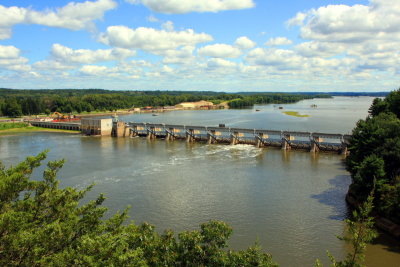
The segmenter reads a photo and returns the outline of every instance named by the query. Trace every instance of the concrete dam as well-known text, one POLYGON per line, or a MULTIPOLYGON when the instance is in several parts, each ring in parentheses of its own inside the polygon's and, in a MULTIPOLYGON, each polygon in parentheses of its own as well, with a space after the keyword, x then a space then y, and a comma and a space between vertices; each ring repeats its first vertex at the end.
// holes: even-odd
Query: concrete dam
POLYGON ((348 153, 347 148, 351 135, 330 133, 311 132, 258 129, 237 128, 227 127, 220 125, 220 127, 212 126, 177 125, 160 123, 124 122, 120 121, 116 122, 109 119, 91 118, 82 120, 82 124, 78 123, 54 123, 50 122, 30 121, 32 125, 40 127, 62 129, 78 130, 87 135, 110 135, 116 137, 145 137, 151 140, 156 139, 165 139, 166 141, 181 140, 188 142, 201 142, 209 144, 228 144, 232 145, 241 144, 245 144, 254 145, 258 147, 277 147, 285 150, 298 149, 307 150, 311 152, 325 151, 330 152, 334 152, 346 155, 348 153))
POLYGON ((258 147, 278 147, 286 150, 295 149, 304 149, 312 152, 325 151, 330 151, 343 154, 347 154, 347 146, 351 135, 312 132, 290 131, 282 131, 262 129, 250 129, 242 128, 220 127, 196 126, 162 124, 129 122, 119 132, 131 137, 140 136, 150 139, 162 138, 168 141, 172 141, 178 139, 183 139, 187 142, 204 142, 208 144, 214 144, 221 143, 233 145, 240 144, 247 144, 254 145, 258 147))

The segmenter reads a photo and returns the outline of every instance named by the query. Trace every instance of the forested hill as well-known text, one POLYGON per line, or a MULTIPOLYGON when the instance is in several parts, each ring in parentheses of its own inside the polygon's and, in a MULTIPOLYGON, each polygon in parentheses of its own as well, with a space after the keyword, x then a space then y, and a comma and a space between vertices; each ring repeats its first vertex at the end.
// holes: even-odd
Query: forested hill
POLYGON ((135 107, 153 106, 154 107, 171 106, 183 102, 192 101, 207 100, 216 104, 227 101, 230 108, 237 108, 250 107, 256 104, 281 103, 294 103, 304 99, 319 98, 331 97, 325 94, 268 93, 227 93, 204 91, 119 91, 96 89, 60 89, 52 90, 48 89, 34 90, 0 89, 0 116, 8 116, 15 117, 23 115, 48 114, 56 111, 64 113, 76 113, 96 111, 110 111, 135 107))
POLYGON ((376 98, 373 103, 369 111, 369 116, 364 120, 360 120, 353 131, 349 146, 350 155, 346 158, 347 170, 351 173, 352 179, 352 184, 348 193, 359 202, 364 202, 373 190, 374 196, 374 209, 375 213, 389 219, 400 225, 400 89, 393 92, 383 99, 376 98))

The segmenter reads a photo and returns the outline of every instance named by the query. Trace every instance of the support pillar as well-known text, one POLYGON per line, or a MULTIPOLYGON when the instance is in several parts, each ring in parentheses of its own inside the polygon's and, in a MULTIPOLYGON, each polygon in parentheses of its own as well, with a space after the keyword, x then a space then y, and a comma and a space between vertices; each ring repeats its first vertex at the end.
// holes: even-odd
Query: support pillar
POLYGON ((126 132, 126 128, 127 130, 125 123, 121 121, 119 121, 113 124, 113 132, 115 137, 125 137, 127 135, 126 132))
POLYGON ((134 137, 138 136, 138 133, 137 126, 134 126, 132 130, 131 128, 131 135, 129 136, 134 137))
POLYGON ((175 132, 175 129, 173 128, 169 128, 166 132, 166 139, 167 141, 171 141, 175 140, 175 137, 173 133, 175 132))
POLYGON ((236 145, 238 142, 238 132, 233 132, 235 133, 231 134, 231 145, 236 145))
POLYGON ((310 152, 313 152, 314 153, 319 151, 319 148, 318 143, 322 142, 322 138, 321 138, 317 136, 310 136, 310 140, 311 146, 310 152))
POLYGON ((285 134, 282 139, 282 149, 285 150, 289 150, 291 149, 290 140, 292 140, 292 136, 288 135, 290 134, 285 134))
POLYGON ((211 130, 207 135, 207 142, 208 144, 212 144, 215 143, 215 130, 211 130))
POLYGON ((130 133, 130 128, 125 125, 124 132, 124 137, 128 137, 127 136, 129 137, 130 133))
POLYGON ((186 141, 189 142, 194 142, 194 131, 193 129, 189 129, 188 131, 187 129, 186 136, 186 141))
POLYGON ((265 138, 268 138, 268 136, 265 136, 264 133, 258 133, 258 135, 256 135, 256 147, 261 148, 263 145, 264 147, 264 144, 262 140, 265 138))
POLYGON ((156 137, 154 133, 154 127, 151 127, 151 128, 147 130, 147 137, 149 140, 153 140, 157 138, 156 137))

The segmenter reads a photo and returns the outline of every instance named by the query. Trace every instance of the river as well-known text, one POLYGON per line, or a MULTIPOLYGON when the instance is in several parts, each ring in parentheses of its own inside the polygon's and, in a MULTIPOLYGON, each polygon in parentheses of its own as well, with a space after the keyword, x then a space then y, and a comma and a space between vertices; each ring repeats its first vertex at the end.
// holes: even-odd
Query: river
MULTIPOLYGON (((223 220, 233 226, 234 232, 229 244, 235 249, 243 249, 257 242, 282 266, 312 266, 317 257, 328 267, 326 249, 340 260, 349 248, 335 237, 343 233, 345 219, 349 211, 344 199, 351 178, 342 164, 342 156, 331 153, 314 154, 303 151, 284 151, 272 148, 261 149, 246 145, 208 145, 197 143, 191 144, 181 141, 167 142, 163 140, 148 141, 144 138, 89 137, 80 135, 45 133, 31 133, 0 137, 0 159, 7 166, 48 148, 50 159, 66 158, 67 162, 59 174, 62 186, 84 187, 96 183, 88 198, 93 198, 100 193, 105 193, 108 198, 104 205, 109 207, 111 213, 130 205, 131 219, 138 223, 145 221, 155 224, 159 231, 168 228, 178 231, 196 229, 200 223, 213 219, 223 220)), ((229 127, 235 127, 282 130, 292 130, 337 133, 350 133, 356 122, 367 115, 372 98, 366 97, 336 97, 332 99, 305 100, 295 104, 257 106, 252 109, 197 111, 177 111, 161 113, 157 117, 150 114, 121 115, 120 120, 142 122, 159 122, 177 124, 214 126, 224 122, 229 127), (303 118, 290 116, 281 113, 288 110, 311 116, 303 118)), ((368 247, 367 266, 399 266, 400 259, 399 243, 383 234, 379 241, 368 247)), ((39 177, 39 171, 33 175, 39 177)))

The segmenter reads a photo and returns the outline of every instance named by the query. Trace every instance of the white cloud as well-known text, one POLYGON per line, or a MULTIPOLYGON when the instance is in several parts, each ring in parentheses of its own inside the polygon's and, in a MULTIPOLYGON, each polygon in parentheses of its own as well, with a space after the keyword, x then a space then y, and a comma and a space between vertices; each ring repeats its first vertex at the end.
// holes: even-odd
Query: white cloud
POLYGON ((40 70, 45 70, 56 71, 67 70, 76 68, 76 66, 74 65, 69 65, 58 61, 52 60, 43 60, 35 63, 33 65, 34 68, 40 70))
POLYGON ((234 62, 219 58, 212 58, 207 61, 207 67, 212 69, 217 68, 229 68, 236 67, 236 63, 234 63, 234 62))
POLYGON ((4 66, 6 69, 15 71, 20 72, 29 72, 31 70, 31 66, 23 63, 27 63, 25 62, 19 62, 22 64, 17 64, 8 62, 4 63, 1 59, 0 61, 0 66, 4 66))
POLYGON ((304 67, 305 60, 301 56, 297 55, 294 51, 290 50, 273 48, 267 49, 257 48, 251 51, 250 51, 246 58, 246 61, 253 65, 268 66, 272 66, 279 70, 292 69, 300 69, 304 67))
POLYGON ((105 66, 91 65, 83 65, 79 70, 82 74, 90 76, 113 77, 119 76, 118 68, 114 67, 113 68, 109 68, 105 66))
POLYGON ((162 68, 162 72, 165 73, 166 73, 170 74, 174 72, 174 69, 166 65, 165 64, 162 68))
POLYGON ((0 40, 2 39, 6 39, 11 37, 11 27, 16 24, 24 22, 26 18, 27 9, 13 6, 8 8, 1 5, 0 6, 0 40))
POLYGON ((162 53, 163 57, 164 55, 163 63, 168 64, 188 64, 192 63, 195 59, 194 55, 193 57, 193 52, 195 48, 194 46, 185 46, 178 50, 167 50, 162 53))
POLYGON ((248 38, 249 37, 243 36, 236 39, 235 44, 237 46, 241 49, 250 49, 255 47, 256 45, 256 43, 248 38))
POLYGON ((330 5, 317 8, 298 14, 287 22, 291 26, 296 25, 300 26, 300 37, 311 41, 296 45, 295 50, 299 55, 310 58, 325 58, 337 56, 344 59, 339 62, 351 73, 368 70, 381 71, 386 71, 393 74, 400 71, 400 1, 396 0, 370 0, 369 5, 330 5), (347 64, 345 60, 351 61, 353 64, 347 64))
POLYGON ((3 69, 17 71, 28 71, 32 68, 27 64, 29 60, 27 58, 23 57, 20 56, 20 49, 17 48, 13 46, 6 46, 0 45, 0 69, 3 69))
POLYGON ((320 42, 316 41, 312 41, 310 42, 304 42, 296 46, 295 45, 295 50, 301 55, 305 57, 329 57, 337 55, 346 51, 345 47, 343 45, 330 43, 320 42))
POLYGON ((142 4, 148 7, 153 11, 161 13, 172 14, 182 14, 192 12, 217 12, 227 10, 234 10, 251 8, 255 6, 254 0, 125 0, 128 2, 134 4, 142 4))
POLYGON ((370 5, 355 5, 351 6, 343 5, 330 5, 311 10, 304 13, 300 13, 294 18, 287 22, 291 25, 300 25, 300 36, 304 39, 332 42, 340 42, 359 43, 368 40, 373 40, 377 38, 383 40, 400 39, 400 1, 394 0, 371 0, 370 5))
MULTIPOLYGON (((50 59, 46 60, 39 61, 33 64, 33 67, 38 70, 50 71, 52 72, 69 70, 77 68, 77 64, 87 64, 100 62, 113 61, 119 61, 133 56, 137 53, 133 50, 121 48, 105 49, 92 50, 84 49, 80 49, 74 50, 68 47, 58 44, 53 44, 50 59)), ((88 74, 86 69, 82 69, 84 73, 88 74)), ((95 66, 94 69, 97 67, 99 66, 95 66)))
POLYGON ((276 46, 287 45, 291 45, 293 42, 285 37, 275 37, 277 38, 272 38, 268 40, 265 44, 265 45, 270 46, 276 46))
POLYGON ((298 26, 303 25, 303 23, 307 16, 308 15, 302 12, 298 12, 295 17, 294 17, 290 19, 286 22, 287 26, 291 27, 294 26, 298 26))
POLYGON ((23 23, 26 24, 36 24, 54 27, 59 27, 74 30, 86 29, 94 27, 93 20, 101 19, 106 11, 114 8, 118 5, 112 0, 98 0, 94 2, 88 1, 80 3, 71 2, 65 6, 55 10, 37 11, 27 8, 21 8, 13 6, 11 7, 5 7, 0 4, 0 39, 5 39, 10 38, 12 26, 23 23))
POLYGON ((58 44, 53 44, 51 53, 53 58, 58 61, 70 63, 91 63, 109 61, 119 60, 133 56, 137 53, 133 50, 126 49, 124 48, 102 49, 95 50, 81 49, 74 50, 68 47, 58 44))
POLYGON ((224 44, 215 44, 213 45, 209 45, 198 49, 198 54, 202 56, 206 56, 218 58, 236 58, 240 56, 242 52, 241 51, 241 50, 237 48, 230 45, 224 44))
MULTIPOLYGON (((148 67, 153 67, 153 63, 143 60, 133 60, 129 62, 130 67, 131 66, 138 67, 145 67, 150 68, 148 67)), ((122 62, 121 64, 123 64, 122 62)))
POLYGON ((212 36, 204 33, 195 33, 193 30, 189 29, 182 31, 172 31, 158 30, 151 28, 141 27, 134 29, 129 28, 125 26, 111 26, 107 28, 106 32, 100 35, 99 40, 101 42, 108 45, 124 48, 128 48, 141 49, 149 52, 158 53, 161 51, 175 49, 182 46, 193 46, 199 43, 207 42, 213 40, 212 36))
POLYGON ((159 19, 153 15, 151 15, 147 17, 147 21, 152 22, 159 22, 159 19))
POLYGON ((169 32, 172 32, 174 30, 174 26, 172 21, 168 21, 164 23, 163 22, 162 27, 163 29, 169 32))
POLYGON ((23 57, 17 57, 15 58, 1 58, 0 61, 0 66, 6 66, 7 68, 11 68, 12 66, 25 65, 27 62, 28 64, 28 59, 23 57))
POLYGON ((13 46, 6 46, 0 45, 0 59, 15 58, 19 57, 20 55, 20 50, 17 48, 13 46))

